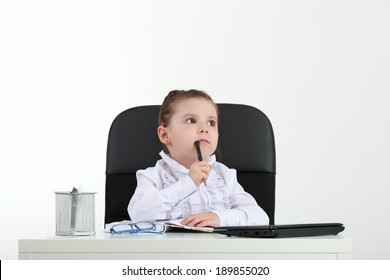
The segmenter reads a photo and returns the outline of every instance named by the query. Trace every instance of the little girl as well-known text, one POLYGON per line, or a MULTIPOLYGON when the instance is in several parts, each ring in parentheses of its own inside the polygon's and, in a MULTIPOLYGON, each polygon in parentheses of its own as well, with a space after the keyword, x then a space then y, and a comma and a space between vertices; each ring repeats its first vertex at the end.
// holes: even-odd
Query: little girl
POLYGON ((167 95, 161 107, 159 118, 158 136, 163 145, 163 151, 159 153, 162 159, 158 161, 155 166, 137 172, 137 187, 128 207, 128 211, 132 221, 151 221, 167 219, 171 220, 182 219, 181 223, 188 226, 209 227, 247 225, 262 225, 270 223, 266 213, 257 204, 254 198, 244 190, 237 180, 235 171, 216 161, 214 153, 217 147, 218 139, 218 108, 209 95, 204 92, 196 90, 174 90, 167 95), (201 154, 199 158, 194 143, 198 141, 201 154))

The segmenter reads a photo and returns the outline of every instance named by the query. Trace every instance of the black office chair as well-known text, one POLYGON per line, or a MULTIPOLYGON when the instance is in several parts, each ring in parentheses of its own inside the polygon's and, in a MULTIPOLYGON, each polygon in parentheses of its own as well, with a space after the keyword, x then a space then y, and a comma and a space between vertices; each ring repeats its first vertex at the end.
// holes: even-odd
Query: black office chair
MULTIPOLYGON (((237 179, 247 192, 251 194, 268 215, 270 219, 270 224, 274 224, 275 202, 275 147, 273 130, 270 122, 266 115, 256 108, 247 105, 231 104, 218 104, 219 112, 219 141, 216 153, 217 160, 229 167, 237 170, 237 179)), ((153 166, 160 158, 159 153, 162 147, 157 135, 159 105, 150 105, 131 108, 121 113, 116 117, 111 126, 108 139, 106 170, 105 224, 130 219, 127 210, 128 204, 136 188, 136 178, 135 174, 137 170, 153 166)))

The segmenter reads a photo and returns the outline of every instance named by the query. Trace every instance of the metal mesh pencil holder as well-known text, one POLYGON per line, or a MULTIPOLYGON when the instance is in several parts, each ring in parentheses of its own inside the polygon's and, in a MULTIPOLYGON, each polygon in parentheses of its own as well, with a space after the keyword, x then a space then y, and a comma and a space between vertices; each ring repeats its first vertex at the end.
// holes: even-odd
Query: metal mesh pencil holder
POLYGON ((95 235, 95 192, 78 192, 75 188, 70 192, 55 192, 56 196, 56 235, 64 236, 75 235, 95 235))

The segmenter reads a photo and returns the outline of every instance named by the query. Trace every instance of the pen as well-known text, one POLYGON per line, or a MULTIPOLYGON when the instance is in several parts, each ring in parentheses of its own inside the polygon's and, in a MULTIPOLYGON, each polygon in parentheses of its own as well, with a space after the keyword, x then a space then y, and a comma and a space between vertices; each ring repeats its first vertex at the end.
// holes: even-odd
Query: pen
POLYGON ((196 148, 198 160, 201 161, 203 160, 200 148, 199 141, 195 141, 194 143, 196 148))
POLYGON ((78 196, 77 198, 78 191, 76 187, 73 187, 72 191, 70 192, 71 196, 71 211, 70 216, 71 214, 70 221, 70 230, 73 231, 75 230, 76 224, 76 220, 77 204, 78 196))

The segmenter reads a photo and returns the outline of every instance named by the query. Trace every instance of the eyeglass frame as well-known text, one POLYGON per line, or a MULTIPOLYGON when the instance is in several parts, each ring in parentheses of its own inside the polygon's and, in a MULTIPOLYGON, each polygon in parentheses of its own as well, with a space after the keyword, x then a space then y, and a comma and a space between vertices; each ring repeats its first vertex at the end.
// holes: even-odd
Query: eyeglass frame
POLYGON ((129 223, 121 223, 113 225, 110 229, 110 231, 111 235, 118 234, 118 235, 123 234, 128 234, 147 233, 162 234, 165 230, 165 226, 161 231, 157 231, 157 227, 154 223, 147 221, 139 221, 141 222, 129 223), (120 231, 114 230, 116 229, 114 228, 119 226, 130 226, 130 230, 124 230, 120 231), (138 224, 145 223, 150 225, 150 227, 146 228, 140 228, 138 224))

